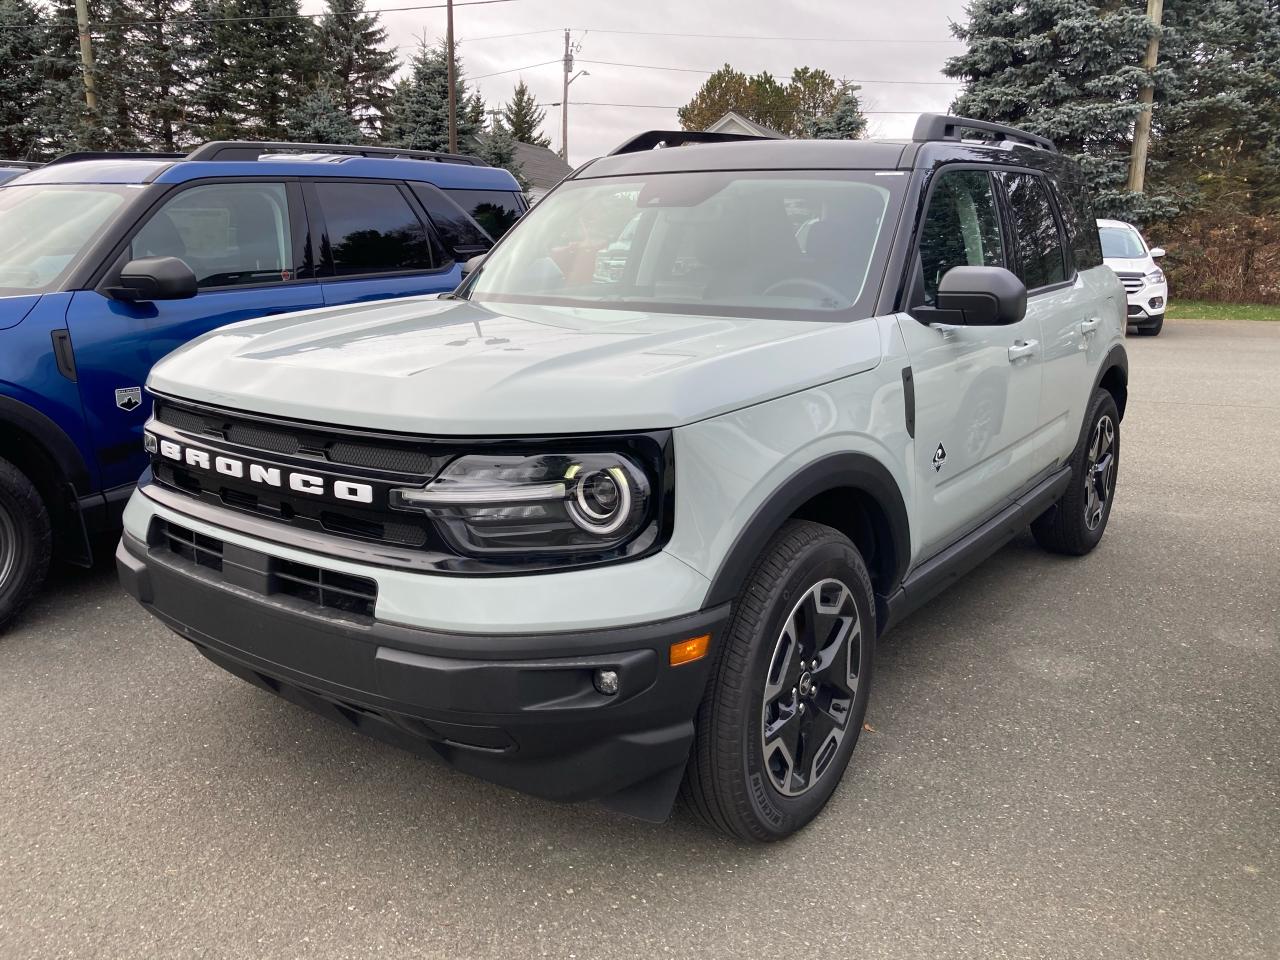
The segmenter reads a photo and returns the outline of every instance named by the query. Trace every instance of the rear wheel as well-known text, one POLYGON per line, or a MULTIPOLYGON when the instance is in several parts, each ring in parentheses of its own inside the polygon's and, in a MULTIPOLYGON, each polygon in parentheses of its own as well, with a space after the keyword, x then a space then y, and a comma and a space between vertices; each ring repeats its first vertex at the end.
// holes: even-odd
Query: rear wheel
POLYGON ((1114 398, 1107 390, 1098 389, 1090 405, 1088 425, 1071 460, 1072 475, 1069 486, 1057 503, 1033 522, 1031 528, 1038 543, 1049 551, 1071 555, 1082 555, 1091 551, 1101 539, 1110 515, 1118 475, 1120 448, 1119 413, 1114 398))
POLYGON ((26 476, 8 461, 0 460, 0 632, 4 629, 41 586, 47 573, 51 551, 52 533, 49 517, 42 498, 26 476))
POLYGON ((790 521, 775 537, 750 574, 720 650, 697 720, 697 732, 683 791, 687 804, 708 824, 746 841, 780 840, 804 826, 821 811, 840 781, 861 731, 869 694, 876 629, 872 591, 866 567, 854 544, 834 529, 806 521, 790 521))

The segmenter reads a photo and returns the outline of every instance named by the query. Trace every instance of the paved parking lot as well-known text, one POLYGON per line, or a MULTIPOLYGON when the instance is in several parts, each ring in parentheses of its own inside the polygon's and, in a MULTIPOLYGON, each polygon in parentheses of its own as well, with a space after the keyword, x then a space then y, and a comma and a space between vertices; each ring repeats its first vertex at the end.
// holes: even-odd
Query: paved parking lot
POLYGON ((1047 556, 1024 537, 897 630, 879 650, 869 724, 848 776, 823 817, 793 841, 767 848, 745 848, 703 831, 681 812, 666 826, 643 825, 588 807, 561 807, 509 793, 347 732, 220 672, 142 613, 117 589, 111 569, 60 575, 0 646, 0 958, 308 957, 601 958, 798 956, 880 958, 1280 957, 1280 323, 1170 322, 1159 339, 1130 338, 1132 377, 1116 512, 1100 549, 1081 562, 1047 556))

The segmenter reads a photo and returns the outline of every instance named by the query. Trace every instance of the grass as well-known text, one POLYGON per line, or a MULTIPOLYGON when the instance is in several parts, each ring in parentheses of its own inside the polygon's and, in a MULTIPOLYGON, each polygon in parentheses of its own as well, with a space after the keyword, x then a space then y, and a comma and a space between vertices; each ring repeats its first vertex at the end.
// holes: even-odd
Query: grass
POLYGON ((1214 302, 1184 301, 1174 299, 1169 308, 1167 316, 1171 319, 1247 320, 1270 321, 1280 321, 1280 305, 1218 303, 1214 302))

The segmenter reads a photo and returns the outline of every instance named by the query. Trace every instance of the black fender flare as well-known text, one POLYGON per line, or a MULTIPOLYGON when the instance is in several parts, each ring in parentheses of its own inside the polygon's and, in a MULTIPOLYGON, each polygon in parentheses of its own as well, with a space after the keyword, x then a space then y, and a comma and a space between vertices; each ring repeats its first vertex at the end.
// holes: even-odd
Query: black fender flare
POLYGON ((63 480, 71 484, 78 495, 87 495, 94 491, 88 467, 77 446, 60 426, 47 416, 29 405, 11 397, 0 395, 0 426, 10 425, 28 436, 39 446, 62 475, 63 480))
POLYGON ((830 490, 849 488, 860 490, 874 499, 886 516, 894 550, 892 583, 886 585, 889 591, 901 581, 911 557, 909 518, 902 492, 887 468, 873 457, 858 451, 834 454, 815 460, 789 477, 756 510, 736 538, 713 577, 704 607, 711 608, 736 599, 751 568, 770 540, 790 517, 809 500, 830 490))
MULTIPOLYGON (((1086 401, 1086 409, 1090 400, 1101 386, 1102 382, 1112 370, 1118 370, 1127 394, 1127 388, 1129 365, 1127 352, 1122 344, 1116 344, 1110 350, 1102 363, 1094 380, 1090 394, 1086 401)), ((1122 421, 1125 413, 1125 403, 1118 403, 1122 421)))

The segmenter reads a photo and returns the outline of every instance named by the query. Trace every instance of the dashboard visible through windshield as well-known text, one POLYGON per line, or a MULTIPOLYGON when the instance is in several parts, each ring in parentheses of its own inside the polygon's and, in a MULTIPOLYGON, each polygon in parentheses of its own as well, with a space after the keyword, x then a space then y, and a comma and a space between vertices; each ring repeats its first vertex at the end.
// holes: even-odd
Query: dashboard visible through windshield
POLYGON ((480 301, 516 302, 721 315, 837 320, 869 315, 906 177, 862 171, 729 171, 656 174, 631 178, 587 179, 567 182, 538 204, 493 251, 460 295, 480 301))

